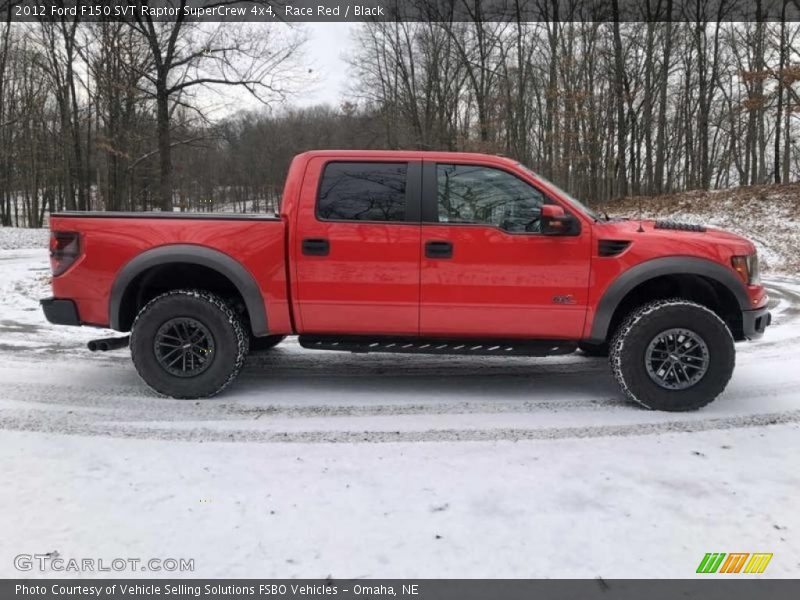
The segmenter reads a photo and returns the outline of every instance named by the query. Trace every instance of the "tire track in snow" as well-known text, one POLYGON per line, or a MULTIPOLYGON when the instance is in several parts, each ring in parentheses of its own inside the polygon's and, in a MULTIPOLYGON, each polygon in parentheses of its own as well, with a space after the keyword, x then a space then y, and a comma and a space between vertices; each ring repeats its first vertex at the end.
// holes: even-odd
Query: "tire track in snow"
POLYGON ((208 428, 178 429, 155 429, 125 424, 119 428, 107 423, 93 423, 71 419, 53 420, 50 414, 19 416, 0 415, 0 429, 17 431, 157 440, 194 442, 319 443, 381 443, 404 442, 466 442, 548 440, 655 435, 759 427, 783 424, 800 423, 800 410, 757 415, 726 417, 687 421, 677 420, 664 422, 580 427, 563 427, 523 429, 508 428, 486 429, 449 429, 410 431, 304 431, 281 432, 254 430, 217 430, 208 428))
POLYGON ((413 415, 527 413, 581 409, 604 409, 611 406, 630 406, 625 400, 614 395, 571 399, 536 398, 523 400, 465 400, 461 402, 437 400, 424 401, 417 398, 403 399, 398 397, 397 402, 363 403, 359 404, 339 402, 324 404, 310 402, 306 404, 272 402, 261 406, 247 403, 167 399, 153 394, 148 398, 130 388, 118 387, 88 396, 86 390, 80 387, 45 384, 4 384, 0 397, 0 411, 4 400, 29 404, 32 409, 41 409, 47 406, 64 410, 78 410, 99 415, 122 417, 118 420, 185 420, 214 419, 219 420, 252 419, 276 416, 293 418, 413 415))

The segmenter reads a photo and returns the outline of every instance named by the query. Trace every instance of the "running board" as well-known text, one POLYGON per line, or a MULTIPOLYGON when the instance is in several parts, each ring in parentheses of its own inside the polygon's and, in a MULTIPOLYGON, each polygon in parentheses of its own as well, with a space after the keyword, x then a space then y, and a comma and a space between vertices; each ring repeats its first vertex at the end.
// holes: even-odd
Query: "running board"
POLYGON ((346 351, 357 353, 379 352, 386 353, 439 354, 501 356, 543 356, 568 354, 576 351, 577 343, 563 340, 476 339, 454 338, 381 337, 361 336, 299 335, 299 342, 302 347, 308 349, 346 351))

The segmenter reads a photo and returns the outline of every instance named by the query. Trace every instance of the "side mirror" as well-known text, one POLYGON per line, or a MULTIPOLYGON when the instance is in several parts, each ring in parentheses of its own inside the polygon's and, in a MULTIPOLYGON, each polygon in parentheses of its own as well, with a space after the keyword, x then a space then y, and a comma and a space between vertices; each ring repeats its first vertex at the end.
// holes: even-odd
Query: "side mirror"
POLYGON ((567 214, 563 208, 558 205, 546 204, 541 207, 541 214, 540 218, 541 226, 541 232, 546 235, 576 235, 579 231, 579 223, 573 215, 567 214))

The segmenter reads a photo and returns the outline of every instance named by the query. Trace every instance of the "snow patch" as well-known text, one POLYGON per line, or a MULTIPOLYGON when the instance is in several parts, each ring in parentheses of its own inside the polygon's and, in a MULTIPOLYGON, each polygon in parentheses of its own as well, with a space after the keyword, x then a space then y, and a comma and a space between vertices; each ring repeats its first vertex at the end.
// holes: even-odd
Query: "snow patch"
POLYGON ((28 249, 39 248, 47 249, 49 240, 49 229, 34 229, 7 227, 0 227, 0 250, 28 249))

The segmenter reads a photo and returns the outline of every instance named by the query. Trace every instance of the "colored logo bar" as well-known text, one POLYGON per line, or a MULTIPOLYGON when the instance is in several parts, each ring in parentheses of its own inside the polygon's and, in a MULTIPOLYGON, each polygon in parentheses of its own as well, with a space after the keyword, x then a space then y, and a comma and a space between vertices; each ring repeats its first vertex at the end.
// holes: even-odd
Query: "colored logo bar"
POLYGON ((756 574, 763 573, 774 555, 770 553, 706 553, 697 568, 696 572, 705 574, 720 573, 739 573, 756 574))

